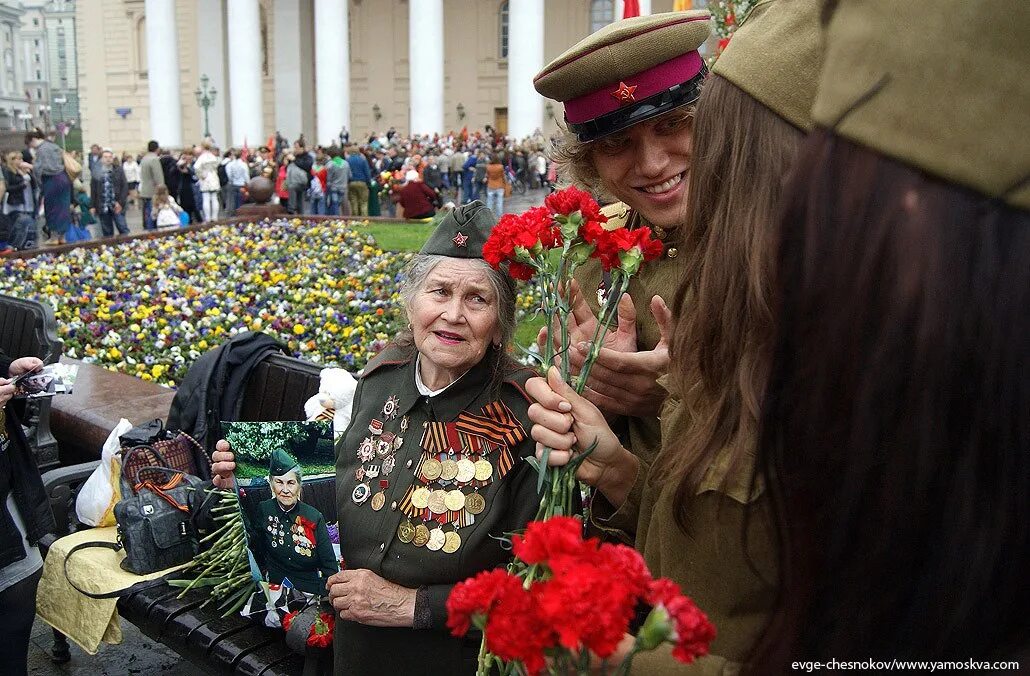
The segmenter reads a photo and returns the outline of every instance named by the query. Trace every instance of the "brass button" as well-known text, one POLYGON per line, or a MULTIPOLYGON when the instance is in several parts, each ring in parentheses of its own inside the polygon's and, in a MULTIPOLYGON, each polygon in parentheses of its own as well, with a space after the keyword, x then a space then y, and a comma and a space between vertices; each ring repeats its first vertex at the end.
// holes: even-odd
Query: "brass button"
POLYGON ((652 231, 655 237, 659 239, 664 239, 667 233, 664 229, 658 226, 655 226, 652 231))
POLYGON ((666 255, 670 258, 676 258, 678 255, 678 249, 674 247, 670 247, 667 251, 666 255))

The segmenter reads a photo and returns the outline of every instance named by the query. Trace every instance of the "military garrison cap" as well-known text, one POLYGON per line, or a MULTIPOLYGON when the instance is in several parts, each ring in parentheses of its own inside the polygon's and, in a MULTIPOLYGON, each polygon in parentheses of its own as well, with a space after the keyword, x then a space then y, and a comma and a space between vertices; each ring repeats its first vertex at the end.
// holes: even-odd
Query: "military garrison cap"
POLYGON ((816 92, 822 60, 822 39, 820 17, 822 2, 818 0, 762 0, 755 5, 740 22, 729 43, 712 68, 712 73, 728 80, 749 94, 788 122, 806 132, 812 128, 811 109, 816 92))
POLYGON ((1030 4, 998 0, 970 3, 963 0, 941 0, 928 12, 925 4, 887 0, 840 0, 825 30, 826 55, 812 114, 815 123, 855 142, 951 182, 968 187, 1022 209, 1030 209, 1030 52, 1026 43, 1030 32, 1030 4))
POLYGON ((564 103, 566 125, 583 141, 592 141, 697 100, 708 70, 698 50, 710 34, 710 13, 704 9, 636 17, 612 23, 579 42, 545 67, 534 79, 534 86, 541 95, 564 103))
POLYGON ((300 469, 297 460, 284 450, 280 449, 274 449, 271 454, 269 470, 269 476, 275 477, 284 475, 292 471, 296 471, 299 477, 300 469))
POLYGON ((455 208, 445 215, 418 253, 426 255, 439 255, 458 258, 483 258, 482 250, 497 220, 492 211, 478 200, 455 208))

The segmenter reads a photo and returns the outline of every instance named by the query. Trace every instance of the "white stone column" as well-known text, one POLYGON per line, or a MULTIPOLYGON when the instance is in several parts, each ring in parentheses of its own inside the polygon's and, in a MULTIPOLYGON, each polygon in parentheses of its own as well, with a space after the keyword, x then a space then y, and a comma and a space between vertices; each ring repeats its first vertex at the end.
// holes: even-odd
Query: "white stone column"
MULTIPOLYGON (((444 132, 444 47, 443 0, 409 0, 409 50, 410 134, 430 134, 444 132)), ((387 120, 385 125, 394 124, 394 120, 387 120)))
POLYGON ((231 136, 233 146, 242 146, 245 142, 251 150, 262 145, 267 135, 263 128, 262 83, 262 56, 259 44, 260 28, 259 0, 227 0, 227 24, 229 28, 227 36, 229 63, 229 95, 231 99, 231 136))
POLYGON ((651 0, 639 0, 640 12, 640 16, 647 16, 651 14, 651 0))
MULTIPOLYGON (((198 55, 197 81, 193 88, 199 87, 199 77, 206 74, 209 78, 209 86, 216 90, 215 102, 208 112, 210 131, 217 144, 224 148, 232 143, 228 135, 227 113, 229 98, 225 68, 225 47, 224 4, 223 0, 197 0, 197 33, 198 55)), ((200 110, 200 129, 203 134, 203 111, 200 110)))
POLYGON ((315 0, 315 41, 318 57, 315 63, 316 118, 317 122, 316 144, 328 145, 339 142, 339 134, 343 126, 350 128, 350 76, 348 14, 349 0, 315 0))
POLYGON ((273 4, 273 20, 274 30, 271 42, 274 53, 272 58, 273 64, 275 88, 274 107, 276 129, 291 142, 296 140, 303 131, 303 106, 301 64, 301 22, 300 3, 296 0, 276 0, 273 4))
POLYGON ((543 127, 543 100, 533 87, 533 78, 544 66, 544 0, 509 0, 508 105, 508 135, 518 139, 531 135, 537 129, 543 127))
POLYGON ((147 72, 150 112, 150 138, 157 140, 164 147, 182 147, 182 108, 180 92, 180 73, 177 41, 175 0, 145 0, 147 72))

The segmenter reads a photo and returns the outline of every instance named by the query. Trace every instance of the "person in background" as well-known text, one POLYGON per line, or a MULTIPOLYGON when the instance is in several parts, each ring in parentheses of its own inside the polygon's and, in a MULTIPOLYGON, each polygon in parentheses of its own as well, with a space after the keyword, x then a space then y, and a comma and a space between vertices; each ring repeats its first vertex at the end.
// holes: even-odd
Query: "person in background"
POLYGON ((342 156, 340 148, 332 148, 329 153, 330 159, 327 165, 327 214, 335 216, 350 214, 348 195, 350 178, 350 165, 342 156))
POLYGON ((363 216, 368 214, 369 189, 372 182, 371 170, 368 161, 356 146, 351 146, 347 158, 350 169, 350 180, 348 186, 348 198, 351 216, 363 216))
POLYGON ((128 192, 126 179, 119 163, 115 162, 113 154, 109 149, 103 149, 100 162, 96 167, 91 180, 91 198, 92 206, 91 213, 99 218, 103 237, 112 237, 116 226, 120 235, 128 235, 129 231, 124 214, 128 192))
POLYGON ((219 159, 211 143, 205 139, 201 146, 201 152, 194 162, 193 168, 198 181, 202 198, 202 205, 203 221, 208 222, 219 219, 219 194, 221 187, 218 175, 219 159))
POLYGON ((309 191, 311 202, 311 213, 317 215, 325 215, 326 213, 328 186, 327 185, 327 177, 326 156, 322 148, 317 148, 316 153, 315 160, 310 172, 311 176, 309 191))
POLYGON ((34 217, 36 185, 30 165, 24 162, 20 151, 12 150, 5 154, 2 170, 4 189, 2 200, 2 213, 7 225, 8 234, 6 240, 9 247, 15 250, 31 249, 37 247, 37 225, 34 217))
POLYGON ((305 196, 310 186, 310 172, 302 168, 293 154, 288 154, 285 158, 286 169, 285 186, 288 192, 288 208, 292 214, 301 215, 305 213, 305 196))
POLYGON ((91 144, 90 151, 87 157, 87 166, 91 175, 95 171, 98 164, 100 163, 102 155, 102 150, 100 144, 91 144))
POLYGON ((406 183, 399 190, 397 194, 397 203, 401 210, 398 216, 409 219, 421 219, 430 218, 435 215, 435 209, 439 196, 435 191, 420 180, 417 171, 410 169, 405 176, 406 183))
POLYGON ((203 221, 200 212, 200 205, 197 198, 197 192, 194 188, 197 182, 194 170, 194 155, 189 151, 183 151, 177 160, 172 162, 172 169, 168 183, 169 194, 176 198, 177 203, 190 215, 190 223, 199 223, 203 221))
POLYGON ((1030 641, 1030 481, 1030 105, 1029 7, 993 0, 970 7, 960 0, 936 2, 933 10, 949 20, 925 22, 921 6, 880 0, 839 0, 824 10, 826 58, 812 112, 816 128, 804 145, 770 239, 778 266, 770 288, 777 312, 757 459, 761 482, 777 504, 783 590, 755 660, 755 673, 787 673, 795 660, 923 660, 990 663, 1012 660, 1011 673, 1027 669, 1030 641))
POLYGON ((232 216, 242 203, 241 194, 242 189, 247 185, 250 179, 249 169, 247 165, 240 157, 240 153, 238 149, 233 148, 228 151, 229 161, 225 166, 225 171, 228 182, 227 202, 226 207, 228 216, 232 216))
POLYGON ((275 183, 275 195, 279 203, 288 206, 290 194, 286 184, 287 167, 286 156, 283 156, 276 170, 275 183))
POLYGON ((154 220, 151 213, 151 205, 154 192, 156 187, 165 185, 165 177, 158 154, 159 144, 156 140, 150 140, 147 146, 147 151, 140 163, 140 178, 139 193, 142 203, 142 225, 144 230, 154 229, 154 220))
POLYGON ((71 224, 71 180, 65 169, 62 149, 51 141, 46 140, 43 132, 37 128, 25 135, 25 142, 35 153, 32 165, 33 174, 43 193, 43 203, 47 228, 56 239, 56 244, 64 244, 66 234, 71 224))
POLYGON ((76 179, 73 183, 74 203, 79 225, 88 230, 89 226, 96 224, 97 221, 91 211, 92 204, 90 200, 89 192, 84 184, 80 179, 76 179))
POLYGON ((35 460, 26 440, 19 418, 22 406, 12 402, 15 388, 10 379, 41 367, 43 362, 35 357, 23 357, 13 360, 0 350, 0 452, 0 567, 0 659, 5 675, 24 676, 28 673, 28 653, 36 606, 36 592, 42 571, 43 559, 37 543, 47 534, 55 532, 56 524, 35 460))
POLYGON ((138 189, 141 181, 140 166, 135 156, 129 153, 124 153, 122 159, 122 170, 126 177, 126 181, 128 186, 128 205, 131 206, 136 204, 139 196, 138 189))
POLYGON ((438 158, 436 155, 429 155, 426 160, 425 166, 422 173, 422 180, 427 186, 438 193, 443 187, 443 175, 439 167, 438 158))
POLYGON ((155 194, 153 200, 153 210, 156 226, 157 228, 168 227, 178 227, 182 225, 180 216, 184 211, 171 196, 165 186, 158 186, 155 190, 155 194))
POLYGON ((507 180, 504 167, 500 162, 497 155, 492 155, 486 169, 486 181, 487 205, 498 218, 504 213, 503 207, 505 187, 507 180))

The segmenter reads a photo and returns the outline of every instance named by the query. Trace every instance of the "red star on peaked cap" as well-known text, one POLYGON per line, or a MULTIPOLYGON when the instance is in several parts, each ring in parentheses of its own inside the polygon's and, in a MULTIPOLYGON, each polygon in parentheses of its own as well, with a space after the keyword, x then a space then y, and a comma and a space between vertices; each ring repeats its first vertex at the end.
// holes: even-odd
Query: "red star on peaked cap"
POLYGON ((622 104, 630 103, 635 101, 634 93, 637 89, 637 85, 628 85, 620 80, 619 87, 610 94, 622 104))
POLYGON ((482 258, 482 249, 498 219, 481 201, 477 200, 446 212, 421 249, 419 254, 437 255, 460 258, 482 258))

